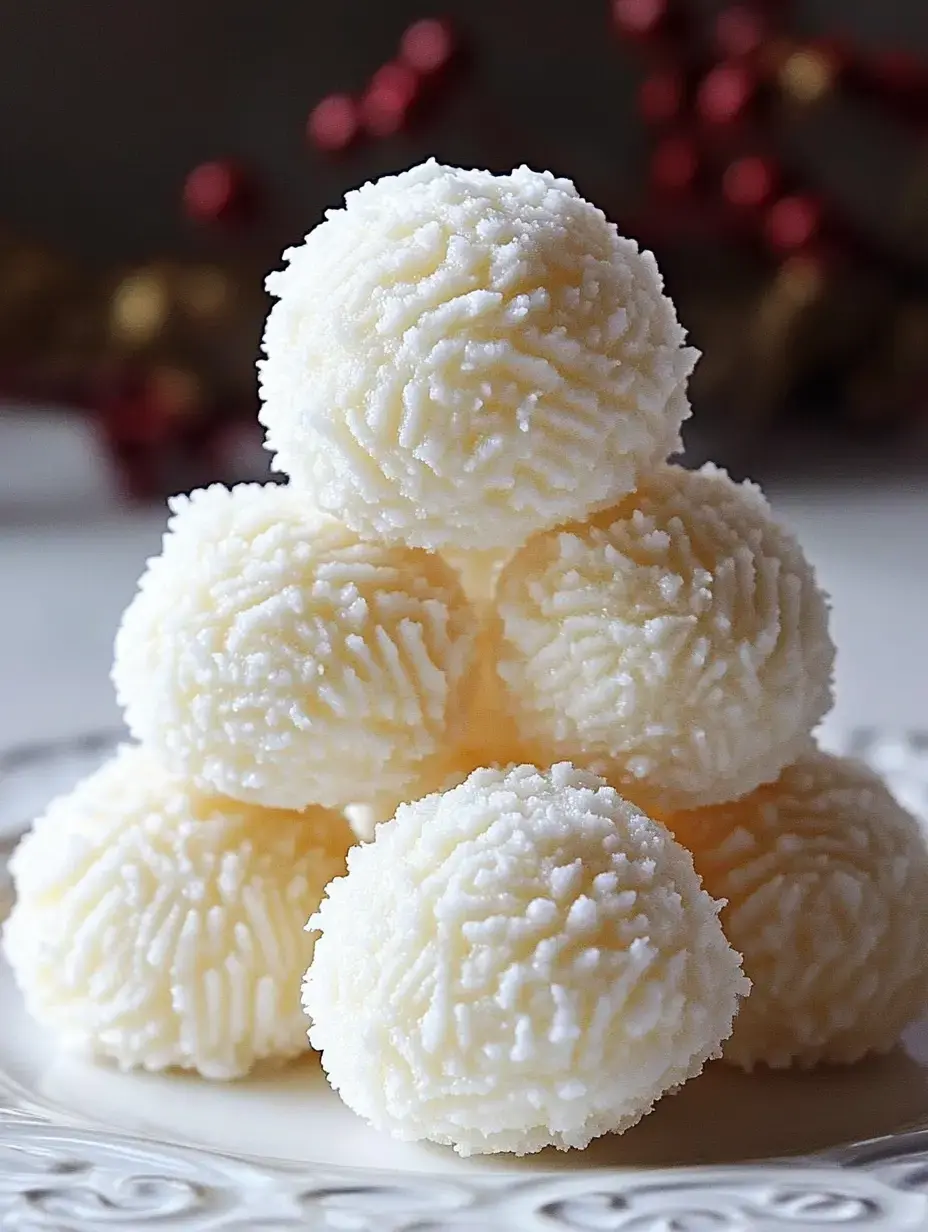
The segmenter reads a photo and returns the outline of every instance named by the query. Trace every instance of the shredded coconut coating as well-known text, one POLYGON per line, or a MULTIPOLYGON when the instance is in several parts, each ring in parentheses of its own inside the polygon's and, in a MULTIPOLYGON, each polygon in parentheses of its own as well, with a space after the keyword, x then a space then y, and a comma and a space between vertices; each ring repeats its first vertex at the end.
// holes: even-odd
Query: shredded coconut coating
POLYGON ((394 820, 378 827, 373 842, 350 852, 347 876, 333 881, 309 927, 321 932, 303 990, 311 1037, 334 1087, 353 1111, 399 1138, 453 1145, 458 1154, 584 1147, 597 1135, 629 1128, 660 1096, 699 1072, 730 1032, 737 1005, 749 986, 718 922, 718 905, 701 889, 689 855, 671 836, 595 777, 562 763, 545 773, 526 765, 504 771, 478 770, 460 787, 400 808, 394 820))
POLYGON ((271 484, 208 488, 171 501, 172 515, 161 555, 150 561, 116 638, 113 679, 132 734, 152 746, 171 769, 228 796, 273 807, 300 808, 312 803, 339 809, 375 791, 401 797, 455 738, 469 703, 479 622, 449 566, 432 553, 381 543, 365 543, 340 524, 309 508, 292 489, 271 484))
POLYGON ((690 848, 707 892, 729 900, 720 917, 730 943, 744 955, 744 966, 754 985, 723 1052, 726 1059, 748 1070, 760 1063, 775 1067, 854 1062, 869 1053, 889 1051, 905 1028, 928 1009, 928 851, 917 821, 896 803, 880 779, 861 764, 813 750, 784 772, 779 780, 734 803, 674 815, 667 820, 679 840, 690 848))
POLYGON ((481 637, 472 699, 464 715, 459 739, 442 754, 425 764, 422 771, 401 795, 381 791, 359 805, 350 806, 346 813, 356 837, 366 842, 371 838, 376 824, 392 818, 400 805, 459 786, 474 770, 491 767, 496 768, 512 766, 529 760, 528 750, 519 739, 517 728, 505 705, 501 683, 494 670, 487 640, 481 637))
POLYGON ((640 473, 680 448, 679 429, 689 410, 684 386, 698 353, 683 346, 684 335, 651 253, 642 253, 567 181, 523 167, 503 176, 430 162, 348 193, 345 203, 284 256, 288 266, 268 277, 267 289, 279 299, 268 317, 259 372, 268 447, 275 455, 273 465, 359 533, 431 548, 515 548, 534 532, 611 504, 635 487, 640 473))
POLYGON ((4 931, 5 951, 33 1019, 57 1033, 68 1047, 113 1059, 122 1069, 191 1069, 212 1080, 243 1076, 260 1060, 282 1061, 306 1051, 305 1019, 300 1007, 299 982, 311 957, 313 940, 303 926, 320 901, 325 884, 343 871, 351 835, 342 818, 318 808, 301 813, 265 810, 206 794, 164 773, 147 750, 128 746, 68 794, 52 803, 14 854, 11 867, 18 898, 4 931))
POLYGON ((617 788, 652 811, 712 804, 748 793, 794 759, 830 705, 834 648, 828 633, 828 604, 797 541, 773 519, 768 503, 754 484, 737 484, 713 465, 692 473, 677 466, 662 466, 626 501, 584 523, 536 536, 507 564, 497 585, 498 665, 521 736, 529 744, 597 770, 617 788))

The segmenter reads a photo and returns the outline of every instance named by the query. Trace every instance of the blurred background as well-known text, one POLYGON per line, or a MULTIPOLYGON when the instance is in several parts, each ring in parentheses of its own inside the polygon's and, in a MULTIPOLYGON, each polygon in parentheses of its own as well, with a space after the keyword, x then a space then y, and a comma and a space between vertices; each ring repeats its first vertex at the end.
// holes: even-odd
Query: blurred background
POLYGON ((146 552, 157 548, 167 492, 216 479, 262 478, 267 465, 256 424, 255 362, 265 310, 263 276, 349 187, 428 157, 503 170, 523 162, 563 174, 656 253, 683 321, 705 355, 693 379, 688 458, 713 457, 769 483, 835 593, 840 715, 898 721, 900 689, 907 689, 906 722, 918 720, 925 692, 922 577, 928 576, 928 285, 928 3, 924 0, 450 0, 438 11, 419 0, 182 0, 33 0, 4 5, 0 53, 0 548, 4 608, 0 681, 8 696, 1 738, 80 728, 117 719, 105 678, 114 626, 146 552))
POLYGON ((124 494, 140 500, 211 477, 236 478, 264 470, 256 429, 254 364, 264 312, 263 275, 348 187, 428 157, 507 170, 522 161, 570 176, 625 229, 656 251, 685 324, 705 356, 693 381, 692 450, 720 455, 737 466, 810 465, 805 441, 833 440, 844 455, 872 459, 924 431, 928 398, 928 5, 922 0, 747 0, 740 4, 693 0, 455 0, 436 15, 416 0, 171 2, 34 0, 5 7, 0 55, 0 237, 0 395, 6 405, 71 406, 87 418, 124 494))

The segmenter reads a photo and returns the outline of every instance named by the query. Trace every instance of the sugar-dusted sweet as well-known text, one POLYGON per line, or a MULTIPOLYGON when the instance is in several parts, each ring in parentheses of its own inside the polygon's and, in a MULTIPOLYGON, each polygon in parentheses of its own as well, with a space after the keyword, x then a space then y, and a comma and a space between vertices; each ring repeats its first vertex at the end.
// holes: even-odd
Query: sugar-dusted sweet
POLYGON ((71 792, 52 803, 14 854, 11 867, 18 899, 4 929, 4 949, 33 1019, 56 1033, 67 1046, 110 1058, 123 1068, 187 1068, 214 1080, 240 1077, 261 1060, 282 1061, 307 1050, 305 1024, 300 1005, 300 978, 312 954, 313 939, 303 928, 329 880, 343 871, 351 835, 343 819, 324 810, 268 811, 203 792, 165 773, 146 749, 127 746, 71 792))
POLYGON ((544 773, 531 766, 477 771, 455 789, 400 807, 394 820, 377 827, 373 842, 350 851, 347 875, 332 882, 310 926, 320 933, 303 991, 311 1035, 332 1084, 353 1110, 396 1137, 450 1144, 460 1153, 536 1151, 546 1146, 584 1147, 593 1137, 633 1125, 662 1094, 697 1074, 727 1036, 747 982, 718 922, 718 904, 701 889, 690 855, 667 832, 594 776, 561 763, 544 773))
POLYGON ((377 823, 392 818, 398 806, 437 792, 447 791, 463 782, 475 770, 489 768, 498 769, 528 761, 529 751, 519 738, 516 725, 504 704, 501 683, 493 668, 488 639, 482 635, 478 643, 478 661, 473 682, 474 690, 461 722, 458 738, 447 746, 444 753, 426 762, 416 779, 408 783, 402 795, 390 791, 375 793, 366 800, 349 807, 345 812, 356 836, 365 842, 371 838, 377 823))
POLYGON ((117 634, 113 676, 131 733, 154 748, 171 769, 229 796, 274 807, 343 806, 375 792, 402 796, 455 737, 470 697, 479 622, 449 565, 433 554, 396 545, 363 542, 341 524, 312 509, 289 486, 244 484, 229 490, 218 485, 172 500, 172 514, 161 555, 151 560, 117 634))
POLYGON ((511 710, 526 743, 598 770, 617 788, 652 809, 694 807, 734 798, 773 778, 796 757, 830 704, 834 648, 828 632, 828 604, 798 543, 776 520, 756 486, 736 483, 713 465, 694 472, 667 464, 643 480, 640 488, 621 504, 588 520, 533 537, 504 568, 496 589, 498 620, 497 670, 506 687, 511 710))
POLYGON ((642 471, 680 447, 679 425, 688 413, 685 385, 697 353, 683 346, 684 336, 651 254, 643 253, 565 180, 523 167, 503 176, 430 162, 348 193, 344 209, 330 211, 300 246, 285 252, 286 268, 267 279, 277 301, 267 320, 260 374, 263 421, 275 466, 356 531, 430 548, 514 548, 533 532, 614 502, 635 486, 642 471))
POLYGON ((783 772, 779 780, 734 803, 673 815, 667 820, 679 840, 689 848, 708 892, 728 901, 721 918, 729 942, 744 955, 744 969, 754 984, 725 1046, 725 1058, 747 1069, 761 1063, 775 1067, 854 1062, 870 1052, 885 1052, 896 1043, 903 1029, 928 1009, 928 846, 919 824, 894 800, 881 780, 862 764, 812 750, 783 772))

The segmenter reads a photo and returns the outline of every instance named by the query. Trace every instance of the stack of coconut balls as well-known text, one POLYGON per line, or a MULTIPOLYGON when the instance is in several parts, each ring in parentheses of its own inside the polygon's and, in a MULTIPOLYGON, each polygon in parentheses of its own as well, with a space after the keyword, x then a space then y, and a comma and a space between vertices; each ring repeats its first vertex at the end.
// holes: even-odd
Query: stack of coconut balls
POLYGON ((344 1102, 378 1128, 471 1153, 585 1146, 594 1136, 625 1129, 717 1055, 744 1068, 846 1062, 889 1048, 928 1004, 928 858, 919 827, 866 768, 816 750, 810 734, 830 706, 833 653, 826 600, 798 543, 774 518, 760 490, 709 466, 693 473, 673 463, 694 360, 654 262, 565 181, 522 168, 502 177, 429 163, 352 192, 268 280, 276 301, 265 330, 261 419, 285 485, 214 487, 175 499, 161 555, 150 561, 117 635, 113 679, 135 743, 45 812, 12 861, 18 901, 5 929, 5 948, 34 1019, 77 1045, 129 1067, 181 1067, 223 1080, 314 1047, 344 1102))

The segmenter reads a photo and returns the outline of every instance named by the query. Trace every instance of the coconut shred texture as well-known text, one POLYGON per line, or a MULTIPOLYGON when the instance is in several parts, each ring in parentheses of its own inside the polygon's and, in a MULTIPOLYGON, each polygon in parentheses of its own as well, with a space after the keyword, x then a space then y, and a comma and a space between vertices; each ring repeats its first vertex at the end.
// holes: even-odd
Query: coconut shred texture
POLYGON ((928 850, 921 825, 895 801, 880 778, 863 764, 812 750, 783 772, 780 779, 731 804, 671 815, 667 823, 690 850, 707 891, 727 900, 721 916, 728 939, 742 953, 753 987, 725 1047, 724 1058, 748 1070, 760 1063, 775 1067, 855 1062, 870 1052, 888 1052, 905 1028, 928 1009, 928 850))
POLYGON ((797 541, 774 518, 761 490, 749 483, 737 484, 713 465, 692 473, 676 465, 661 465, 625 501, 587 521, 534 536, 505 567, 496 588, 497 666, 518 730, 527 747, 594 768, 621 791, 657 810, 715 803, 739 796, 772 779, 803 750, 812 730, 830 706, 834 647, 829 634, 827 602, 797 541))
POLYGON ((160 556, 151 559, 116 636, 113 678, 131 733, 158 753, 167 767, 214 791, 271 807, 298 808, 315 803, 338 809, 374 795, 400 798, 426 776, 431 759, 442 756, 465 720, 470 697, 479 621, 450 566, 431 553, 382 542, 363 542, 352 531, 312 507, 288 486, 245 484, 229 490, 217 485, 171 501, 172 514, 160 556))
POLYGON ((679 427, 689 412, 684 386, 698 354, 683 345, 684 335, 651 253, 642 253, 566 180, 522 167, 507 175, 444 166, 432 161, 348 193, 344 209, 330 211, 302 244, 285 252, 286 267, 266 281, 277 301, 267 320, 260 374, 262 413, 274 466, 357 532, 429 548, 515 548, 532 533, 612 503, 635 487, 640 473, 680 447, 679 427))
POLYGON ((5 952, 33 1019, 54 1031, 67 1047, 112 1059, 122 1068, 186 1068, 212 1079, 240 1078, 260 1060, 284 1061, 306 1051, 305 1019, 300 1006, 300 979, 313 950, 304 926, 329 880, 343 872, 351 834, 342 818, 319 808, 300 813, 264 810, 202 792, 164 772, 147 750, 128 746, 68 794, 54 801, 16 851, 10 865, 18 897, 3 934, 5 952))
POLYGON ((347 876, 334 880, 309 927, 320 934, 303 989, 311 1036, 334 1088, 355 1112, 400 1138, 450 1144, 461 1154, 582 1147, 599 1134, 626 1129, 648 1112, 659 1096, 697 1074, 729 1034, 738 1003, 749 987, 718 920, 719 905, 702 890, 689 855, 669 834, 594 776, 562 763, 543 773, 528 764, 506 770, 479 769, 457 788, 399 807, 395 819, 377 827, 373 842, 350 851, 347 876))

